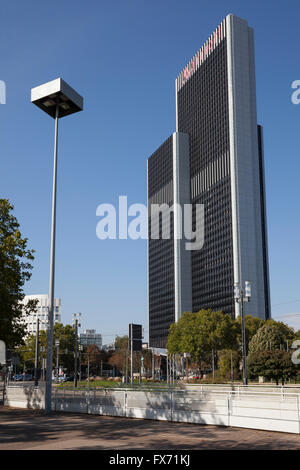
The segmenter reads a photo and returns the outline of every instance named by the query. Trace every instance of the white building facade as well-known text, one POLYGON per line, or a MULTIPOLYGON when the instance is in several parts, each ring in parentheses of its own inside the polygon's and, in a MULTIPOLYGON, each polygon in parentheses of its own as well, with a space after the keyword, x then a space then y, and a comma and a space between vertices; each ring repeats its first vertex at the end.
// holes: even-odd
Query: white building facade
POLYGON ((88 329, 84 331, 84 332, 80 334, 80 344, 84 346, 95 345, 101 350, 102 348, 102 338, 101 334, 97 333, 95 329, 88 329))
MULTIPOLYGON (((39 327, 40 331, 47 330, 48 326, 48 317, 49 297, 46 293, 41 295, 29 295, 25 296, 24 301, 25 306, 28 302, 28 301, 38 299, 37 310, 38 311, 27 314, 23 314, 22 320, 26 325, 27 335, 35 335, 37 331, 37 322, 39 319, 39 327)), ((61 298, 54 298, 54 323, 61 323, 61 298)))

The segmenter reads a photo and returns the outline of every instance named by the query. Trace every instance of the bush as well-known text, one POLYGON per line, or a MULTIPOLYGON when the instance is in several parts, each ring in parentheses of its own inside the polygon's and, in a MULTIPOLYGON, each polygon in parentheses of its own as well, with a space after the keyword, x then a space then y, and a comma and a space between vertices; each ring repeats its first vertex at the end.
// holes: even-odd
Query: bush
POLYGON ((272 379, 276 380, 277 385, 281 378, 283 384, 287 379, 297 376, 297 366, 292 362, 291 357, 291 352, 287 352, 282 350, 276 350, 274 351, 260 351, 254 352, 249 355, 247 359, 248 369, 250 376, 254 377, 263 376, 268 379, 272 379))

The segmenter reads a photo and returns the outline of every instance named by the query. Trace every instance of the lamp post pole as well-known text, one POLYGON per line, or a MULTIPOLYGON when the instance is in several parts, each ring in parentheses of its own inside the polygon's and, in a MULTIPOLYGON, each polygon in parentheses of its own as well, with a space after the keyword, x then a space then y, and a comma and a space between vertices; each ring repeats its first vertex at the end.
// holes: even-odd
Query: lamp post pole
POLYGON ((55 246, 56 224, 56 204, 57 182, 57 166, 58 144, 58 117, 59 107, 56 103, 55 118, 54 152, 53 177, 52 200, 51 232, 50 264, 49 294, 48 317, 47 351, 46 380, 45 403, 45 410, 46 414, 50 414, 51 412, 52 379, 52 365, 53 343, 53 334, 54 312, 54 289, 55 267, 55 246))
POLYGON ((81 381, 81 356, 83 349, 83 345, 81 344, 80 343, 78 349, 79 347, 79 381, 81 381))
POLYGON ((77 366, 78 348, 78 321, 76 318, 75 323, 75 346, 74 363, 74 386, 76 389, 77 385, 77 366))
POLYGON ((55 269, 55 247, 56 225, 56 204, 57 182, 57 165, 58 143, 58 120, 63 117, 77 112, 83 110, 83 98, 60 77, 52 81, 31 89, 31 102, 53 118, 55 119, 54 148, 53 180, 52 197, 51 234, 50 263, 49 289, 48 310, 48 324, 47 347, 46 387, 45 396, 45 413, 50 415, 51 411, 52 381, 53 336, 54 310, 54 291, 55 269))
POLYGON ((133 386, 133 324, 131 324, 131 386, 133 386))
POLYGON ((37 327, 36 338, 35 355, 35 359, 34 378, 34 383, 35 387, 38 387, 38 376, 39 358, 39 319, 37 319, 37 327))
POLYGON ((247 385, 248 382, 247 377, 246 354, 247 356, 246 347, 246 337, 245 326, 244 303, 249 302, 251 298, 251 285, 250 281, 245 281, 245 290, 238 284, 240 283, 235 283, 234 290, 234 295, 235 301, 241 303, 241 320, 242 342, 242 351, 243 373, 243 385, 247 385))
POLYGON ((78 363, 77 365, 78 357, 78 327, 82 326, 81 325, 79 322, 79 321, 81 317, 81 313, 77 313, 79 314, 73 314, 73 325, 75 329, 75 344, 74 363, 74 385, 75 389, 77 386, 78 376, 77 378, 78 372, 78 367, 77 369, 78 363))
POLYGON ((56 379, 58 383, 59 377, 59 347, 60 343, 59 340, 57 340, 55 341, 56 349, 56 379))
POLYGON ((45 360, 44 355, 45 347, 43 346, 42 345, 40 349, 41 351, 41 356, 42 372, 42 381, 46 380, 45 379, 45 362, 44 364, 45 360))

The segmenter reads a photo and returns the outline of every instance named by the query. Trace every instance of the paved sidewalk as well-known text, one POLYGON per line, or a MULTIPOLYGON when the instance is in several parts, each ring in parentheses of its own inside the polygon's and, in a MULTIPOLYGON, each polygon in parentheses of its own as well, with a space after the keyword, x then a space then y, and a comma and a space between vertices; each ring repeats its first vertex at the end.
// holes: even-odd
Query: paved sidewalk
POLYGON ((168 450, 210 449, 245 449, 256 450, 269 449, 300 450, 300 435, 235 428, 230 428, 148 420, 66 413, 53 413, 50 417, 46 417, 42 412, 4 407, 0 407, 0 450, 30 450, 62 450, 66 449, 83 450, 96 450, 111 449, 115 450, 136 449, 168 450))

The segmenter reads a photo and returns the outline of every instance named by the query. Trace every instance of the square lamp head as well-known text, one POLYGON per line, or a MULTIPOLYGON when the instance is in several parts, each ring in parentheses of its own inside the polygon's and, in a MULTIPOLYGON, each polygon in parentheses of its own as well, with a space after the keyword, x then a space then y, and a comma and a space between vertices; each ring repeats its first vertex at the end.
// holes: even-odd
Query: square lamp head
POLYGON ((56 107, 58 104, 58 117, 60 118, 83 110, 83 98, 61 78, 59 78, 46 83, 31 89, 31 102, 33 103, 52 117, 56 118, 56 107))

